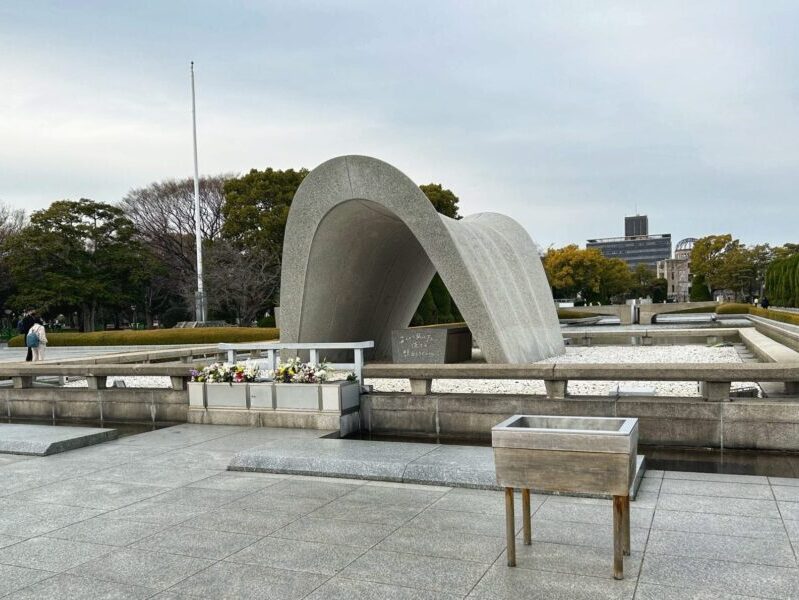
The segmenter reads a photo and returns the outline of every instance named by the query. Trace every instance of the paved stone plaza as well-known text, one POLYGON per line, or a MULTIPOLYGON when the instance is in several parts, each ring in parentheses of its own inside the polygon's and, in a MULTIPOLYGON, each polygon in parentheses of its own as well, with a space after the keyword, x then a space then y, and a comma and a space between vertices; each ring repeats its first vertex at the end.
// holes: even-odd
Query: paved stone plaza
POLYGON ((500 492, 224 471, 234 452, 255 446, 321 435, 315 431, 183 425, 44 458, 0 455, 0 598, 108 598, 272 598, 276 599, 579 598, 799 598, 799 571, 795 549, 799 546, 799 479, 649 471, 632 509, 632 556, 626 560, 624 582, 611 579, 610 501, 536 496, 533 502, 533 547, 517 544, 518 568, 505 567, 503 500, 500 492))

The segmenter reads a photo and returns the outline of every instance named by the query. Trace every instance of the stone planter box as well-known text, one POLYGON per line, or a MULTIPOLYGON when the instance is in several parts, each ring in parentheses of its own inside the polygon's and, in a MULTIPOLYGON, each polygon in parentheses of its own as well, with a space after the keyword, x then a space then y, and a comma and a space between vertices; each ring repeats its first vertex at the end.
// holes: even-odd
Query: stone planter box
POLYGON ((250 406, 251 409, 271 410, 275 409, 274 387, 274 383, 252 383, 247 384, 249 388, 250 406))
POLYGON ((322 410, 345 413, 353 409, 358 409, 360 402, 360 387, 359 382, 337 381, 335 382, 325 383, 320 385, 322 398, 322 410))
POLYGON ((205 408, 205 384, 196 382, 188 382, 187 386, 189 398, 189 404, 190 408, 205 408))
POLYGON ((206 404, 207 408, 233 408, 244 409, 248 408, 248 384, 238 383, 206 383, 205 388, 206 404))
POLYGON ((634 477, 637 452, 638 420, 633 418, 575 417, 516 415, 491 428, 497 481, 505 489, 509 566, 515 566, 514 488, 522 488, 524 543, 531 544, 531 531, 529 497, 529 489, 559 493, 583 493, 613 495, 614 537, 614 578, 623 579, 623 554, 629 554, 629 489, 634 477))

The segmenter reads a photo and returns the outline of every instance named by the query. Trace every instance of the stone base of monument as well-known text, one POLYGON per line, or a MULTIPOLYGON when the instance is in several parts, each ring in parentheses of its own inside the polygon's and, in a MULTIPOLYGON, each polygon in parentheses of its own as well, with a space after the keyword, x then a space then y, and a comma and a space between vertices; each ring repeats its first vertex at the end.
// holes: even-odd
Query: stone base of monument
POLYGON ((427 363, 438 364, 464 362, 472 359, 472 334, 468 327, 462 326, 443 326, 417 327, 393 330, 391 335, 392 347, 392 360, 396 363, 405 363, 420 364, 427 363))
POLYGON ((189 408, 187 419, 189 423, 198 423, 339 430, 343 436, 358 431, 360 426, 360 387, 357 382, 343 381, 334 381, 321 384, 276 383, 216 384, 189 383, 189 408))

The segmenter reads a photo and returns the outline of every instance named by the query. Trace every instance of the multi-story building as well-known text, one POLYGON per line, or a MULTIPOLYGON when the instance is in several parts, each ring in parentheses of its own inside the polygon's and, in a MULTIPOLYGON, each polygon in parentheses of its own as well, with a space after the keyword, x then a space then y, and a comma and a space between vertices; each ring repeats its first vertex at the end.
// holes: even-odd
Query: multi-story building
POLYGON ((674 257, 662 260, 657 263, 657 277, 667 280, 667 299, 677 302, 686 302, 690 300, 690 293, 692 278, 690 267, 691 252, 696 238, 687 238, 679 241, 675 248, 674 257))
POLYGON ((648 234, 648 217, 644 215, 637 215, 630 217, 625 217, 625 237, 612 238, 588 239, 586 248, 596 248, 605 256, 609 258, 618 258, 624 261, 632 268, 642 264, 655 271, 659 260, 670 259, 672 250, 671 239, 671 234, 648 234))

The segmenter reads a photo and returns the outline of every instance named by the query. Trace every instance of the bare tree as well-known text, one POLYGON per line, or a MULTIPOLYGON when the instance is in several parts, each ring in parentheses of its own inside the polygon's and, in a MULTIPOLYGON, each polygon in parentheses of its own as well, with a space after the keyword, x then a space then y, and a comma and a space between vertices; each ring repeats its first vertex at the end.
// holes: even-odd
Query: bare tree
MULTIPOLYGON (((156 258, 163 263, 168 274, 167 282, 173 293, 181 296, 187 306, 192 307, 196 285, 196 257, 194 203, 194 186, 192 178, 178 180, 169 180, 153 183, 146 187, 131 190, 121 201, 120 206, 134 223, 141 239, 148 247, 156 258)), ((201 232, 205 244, 219 239, 224 221, 222 211, 224 200, 224 184, 232 175, 223 174, 200 179, 201 232)))
POLYGON ((7 238, 22 229, 25 224, 25 214, 23 210, 19 209, 14 209, 0 201, 0 244, 4 243, 7 238))
POLYGON ((279 256, 263 249, 249 249, 243 250, 226 240, 218 240, 208 248, 209 268, 206 281, 213 307, 234 311, 242 325, 249 325, 274 297, 280 283, 280 265, 279 256))

